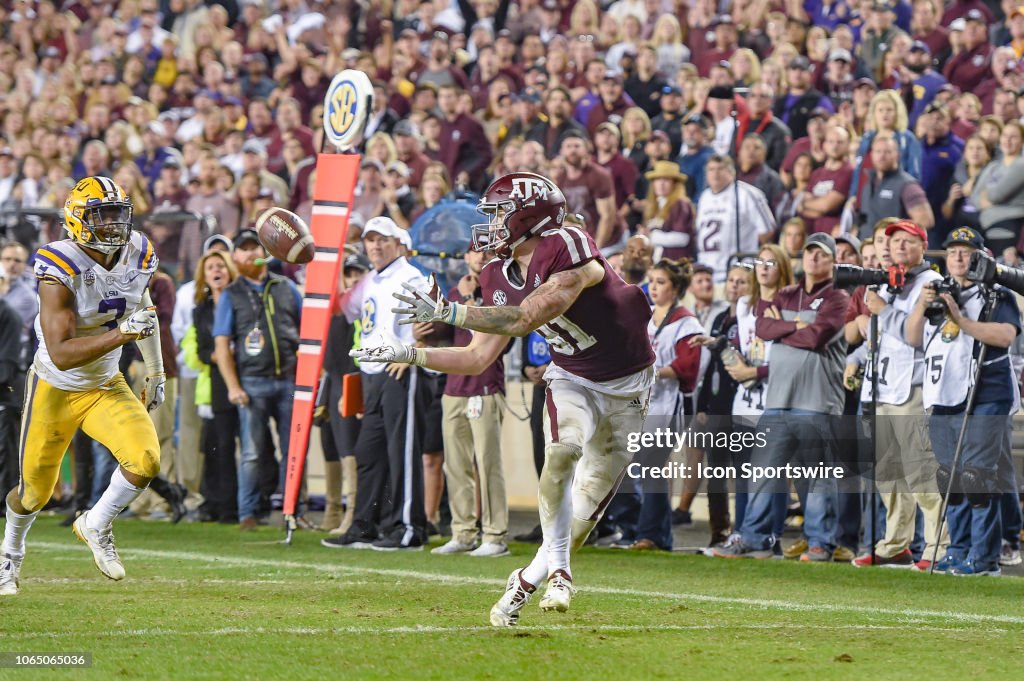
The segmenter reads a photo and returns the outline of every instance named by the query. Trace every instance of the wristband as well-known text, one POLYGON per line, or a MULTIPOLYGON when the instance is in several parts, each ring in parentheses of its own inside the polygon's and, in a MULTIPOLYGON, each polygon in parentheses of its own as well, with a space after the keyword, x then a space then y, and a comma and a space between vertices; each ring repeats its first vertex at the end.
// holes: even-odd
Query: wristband
POLYGON ((413 364, 420 367, 426 367, 427 359, 426 354, 426 350, 423 348, 414 348, 414 355, 413 364))
POLYGON ((449 324, 455 326, 460 327, 465 323, 467 312, 467 306, 459 303, 450 303, 450 311, 448 317, 445 321, 449 324))

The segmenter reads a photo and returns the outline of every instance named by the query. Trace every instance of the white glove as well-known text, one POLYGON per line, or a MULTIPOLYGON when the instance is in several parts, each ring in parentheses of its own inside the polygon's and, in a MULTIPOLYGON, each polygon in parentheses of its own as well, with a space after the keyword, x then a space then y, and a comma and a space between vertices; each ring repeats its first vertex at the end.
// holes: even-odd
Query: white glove
POLYGON ((165 401, 165 393, 166 375, 163 373, 149 375, 146 377, 144 387, 142 391, 141 399, 149 413, 158 408, 165 401))
POLYGON ((212 420, 214 417, 214 413, 211 405, 207 404, 203 404, 201 405, 197 405, 197 413, 200 418, 207 420, 212 420))
POLYGON ((466 306, 448 301, 441 291, 434 276, 432 274, 429 281, 429 290, 420 290, 404 281, 401 286, 412 295, 392 294, 395 298, 410 306, 392 308, 391 312, 410 316, 398 322, 402 325, 416 323, 438 321, 453 325, 458 326, 465 320, 466 312, 466 306))
POLYGON ((133 336, 137 339, 147 338, 151 336, 156 332, 158 319, 155 306, 151 306, 136 311, 121 323, 119 327, 120 332, 125 335, 133 336))
POLYGON ((425 359, 423 351, 404 343, 391 336, 384 344, 373 348, 363 347, 350 350, 349 355, 363 362, 390 363, 415 364, 422 367, 425 359))

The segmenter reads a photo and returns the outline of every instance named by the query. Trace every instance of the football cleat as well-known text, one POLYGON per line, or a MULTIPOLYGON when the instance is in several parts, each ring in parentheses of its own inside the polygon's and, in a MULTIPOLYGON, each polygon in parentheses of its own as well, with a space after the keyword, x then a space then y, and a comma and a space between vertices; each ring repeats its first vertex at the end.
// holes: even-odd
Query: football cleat
POLYGON ((122 580, 126 573, 117 553, 111 528, 101 531, 92 530, 86 526, 87 511, 77 518, 73 524, 73 530, 78 539, 87 544, 92 551, 97 568, 107 577, 112 580, 122 580))
POLYGON ((492 626, 501 627, 515 626, 518 622, 520 610, 528 603, 536 588, 521 578, 524 569, 520 568, 512 572, 508 579, 505 592, 490 611, 490 622, 492 626))
POLYGON ((569 609, 572 597, 576 593, 576 589, 572 586, 572 577, 564 570, 558 568, 549 578, 545 593, 539 604, 540 608, 545 611, 565 612, 569 609))
POLYGON ((9 595, 16 595, 19 589, 20 583, 19 577, 21 565, 23 558, 17 558, 5 553, 0 559, 0 596, 9 595))

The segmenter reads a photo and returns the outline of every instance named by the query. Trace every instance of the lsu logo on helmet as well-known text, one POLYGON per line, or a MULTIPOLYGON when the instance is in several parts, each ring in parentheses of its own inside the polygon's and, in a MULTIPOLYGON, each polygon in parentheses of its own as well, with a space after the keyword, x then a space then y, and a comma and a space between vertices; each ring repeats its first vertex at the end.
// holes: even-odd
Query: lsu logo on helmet
POLYGON ((73 240, 86 247, 106 253, 112 253, 129 243, 132 226, 132 204, 124 190, 110 179, 102 176, 92 176, 82 180, 72 189, 64 206, 64 225, 73 240))

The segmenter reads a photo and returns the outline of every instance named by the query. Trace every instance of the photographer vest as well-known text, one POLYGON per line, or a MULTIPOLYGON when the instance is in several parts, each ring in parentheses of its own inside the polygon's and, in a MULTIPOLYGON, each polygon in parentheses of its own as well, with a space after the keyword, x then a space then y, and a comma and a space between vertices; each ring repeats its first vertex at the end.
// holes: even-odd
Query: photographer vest
POLYGON ((238 375, 281 378, 293 380, 296 366, 299 335, 298 320, 299 316, 294 295, 283 277, 270 273, 261 292, 257 291, 241 276, 226 288, 234 313, 234 354, 238 375))
MULTIPOLYGON (((976 361, 973 355, 976 341, 946 316, 938 326, 926 321, 924 332, 924 370, 923 393, 924 408, 928 409, 935 405, 954 407, 964 403, 974 380, 976 361)), ((979 286, 970 288, 967 300, 961 299, 961 309, 965 316, 973 320, 979 320, 985 302, 979 286)))
POLYGON ((862 239, 870 238, 878 221, 884 218, 890 217, 907 218, 901 197, 904 188, 908 183, 917 182, 915 178, 907 173, 900 170, 895 170, 885 175, 881 181, 877 181, 877 177, 873 173, 870 181, 865 183, 861 189, 860 204, 863 217, 858 236, 862 239))
MULTIPOLYGON (((898 405, 905 403, 909 399, 912 389, 915 363, 921 361, 915 348, 906 343, 902 339, 880 330, 880 340, 878 358, 878 401, 883 404, 898 405)), ((889 290, 888 286, 881 287, 880 296, 888 301, 888 305, 904 315, 909 315, 921 294, 924 285, 942 278, 938 273, 928 269, 924 269, 910 279, 903 294, 895 296, 889 290)), ((872 364, 869 360, 866 367, 861 396, 862 401, 866 403, 871 401, 872 391, 872 364)), ((899 330, 902 334, 902 323, 899 330)))
MULTIPOLYGON (((756 336, 755 328, 757 316, 756 309, 750 307, 750 296, 745 296, 737 302, 737 316, 740 350, 747 363, 755 368, 768 364, 772 342, 761 339, 756 336)), ((754 420, 764 413, 767 381, 760 381, 751 388, 747 388, 742 384, 738 385, 733 405, 733 416, 754 417, 746 420, 754 420)))

